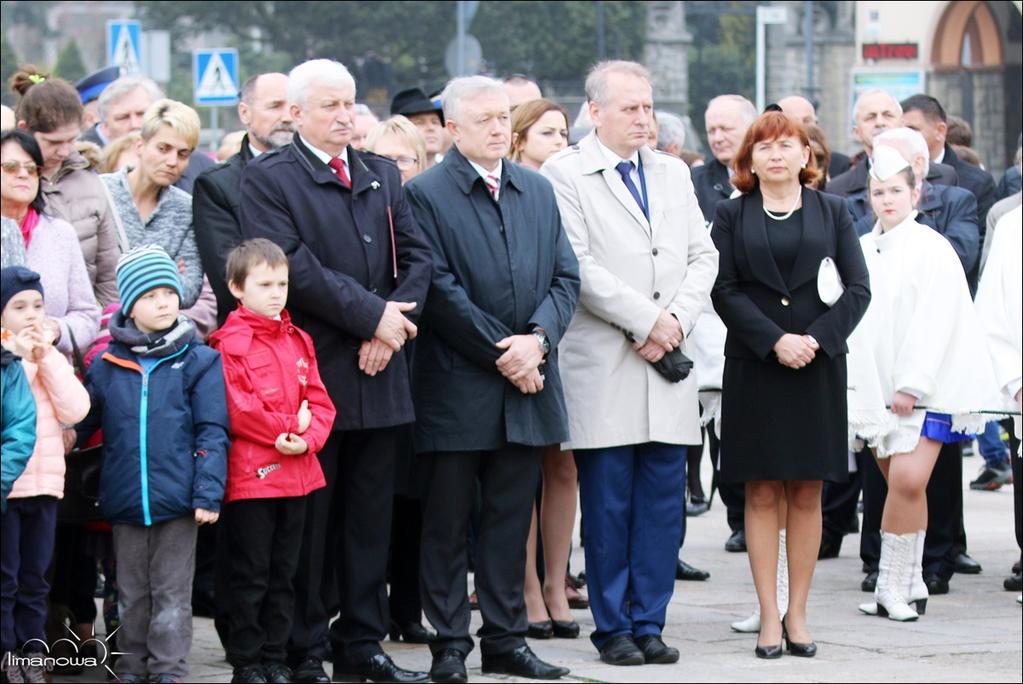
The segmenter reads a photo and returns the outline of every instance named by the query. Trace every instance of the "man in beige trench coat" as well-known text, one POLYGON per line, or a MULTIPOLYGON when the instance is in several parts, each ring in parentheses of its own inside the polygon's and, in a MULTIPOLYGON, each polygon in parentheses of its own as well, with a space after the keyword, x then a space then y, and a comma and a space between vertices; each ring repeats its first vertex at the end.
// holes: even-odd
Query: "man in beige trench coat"
POLYGON ((665 645, 660 636, 674 585, 675 561, 681 532, 686 444, 700 443, 696 376, 672 384, 651 365, 684 343, 705 306, 717 272, 717 254, 704 225, 687 166, 676 157, 650 150, 646 144, 653 103, 649 75, 641 65, 616 60, 596 65, 587 77, 586 90, 595 130, 576 145, 549 159, 541 171, 553 183, 565 228, 580 263, 581 291, 579 306, 559 348, 572 439, 563 446, 574 450, 580 479, 587 578, 596 631, 590 636, 605 662, 621 665, 676 662, 679 651, 665 645))

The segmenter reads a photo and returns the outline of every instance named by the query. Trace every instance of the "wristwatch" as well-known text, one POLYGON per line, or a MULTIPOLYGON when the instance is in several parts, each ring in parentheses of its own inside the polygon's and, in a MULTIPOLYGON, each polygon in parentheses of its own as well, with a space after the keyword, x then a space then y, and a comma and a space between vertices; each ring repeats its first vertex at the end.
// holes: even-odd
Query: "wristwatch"
POLYGON ((532 330, 532 334, 537 340, 541 348, 544 359, 550 354, 550 343, 545 331, 543 328, 536 327, 532 330))

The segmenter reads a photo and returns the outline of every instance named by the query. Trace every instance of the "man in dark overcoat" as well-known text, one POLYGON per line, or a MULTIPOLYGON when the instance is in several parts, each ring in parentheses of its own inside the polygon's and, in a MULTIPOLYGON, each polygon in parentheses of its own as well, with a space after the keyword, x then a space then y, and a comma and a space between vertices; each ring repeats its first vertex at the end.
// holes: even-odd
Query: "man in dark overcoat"
POLYGON ((558 368, 557 346, 574 313, 580 285, 577 259, 565 235, 552 188, 543 177, 504 159, 511 140, 509 101, 501 83, 481 76, 452 80, 443 94, 445 120, 455 144, 442 163, 407 183, 406 191, 413 213, 430 242, 434 259, 430 297, 423 315, 414 368, 417 452, 421 454, 424 494, 421 581, 425 614, 438 633, 432 644, 432 681, 466 682, 465 658, 474 646, 469 634, 470 609, 466 593, 466 536, 477 476, 482 484, 482 515, 477 545, 475 583, 483 618, 481 650, 483 672, 546 679, 558 678, 569 671, 540 661, 526 645, 527 619, 523 595, 526 544, 543 447, 568 439, 566 408, 558 368))
POLYGON ((242 241, 240 222, 241 176, 245 166, 260 154, 290 144, 294 130, 287 101, 287 75, 280 73, 265 73, 252 76, 242 85, 238 113, 246 131, 240 151, 225 162, 204 172, 197 178, 193 187, 193 218, 197 244, 205 273, 216 296, 218 325, 222 325, 237 303, 227 288, 226 269, 227 254, 242 241))
POLYGON ((403 345, 418 332, 414 321, 425 302, 430 280, 431 253, 402 195, 398 169, 392 161, 349 147, 354 122, 355 82, 342 64, 328 60, 310 60, 289 73, 288 102, 297 132, 292 144, 251 161, 243 172, 241 212, 243 237, 267 237, 282 247, 290 259, 289 309, 296 324, 313 336, 321 376, 337 410, 333 433, 319 457, 328 486, 311 494, 297 578, 296 613, 289 647, 296 681, 329 682, 322 668, 329 619, 339 607, 331 599, 332 574, 336 560, 341 617, 330 628, 335 677, 356 677, 379 681, 424 681, 427 674, 399 669, 379 647, 388 629, 386 580, 396 453, 401 427, 414 421, 409 371, 403 345))

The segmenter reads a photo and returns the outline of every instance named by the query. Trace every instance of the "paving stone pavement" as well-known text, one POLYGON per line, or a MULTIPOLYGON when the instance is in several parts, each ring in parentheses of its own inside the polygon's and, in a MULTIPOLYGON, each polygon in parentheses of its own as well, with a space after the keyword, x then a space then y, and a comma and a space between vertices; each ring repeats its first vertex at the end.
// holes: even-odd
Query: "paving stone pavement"
MULTIPOLYGON (((622 668, 603 665, 585 636, 594 628, 589 611, 574 611, 584 634, 577 640, 530 641, 531 647, 541 658, 572 669, 564 681, 701 682, 747 681, 752 682, 1023 682, 1023 620, 1014 595, 1001 586, 1019 552, 1014 536, 1012 491, 1009 486, 995 492, 970 492, 967 483, 981 463, 979 457, 964 459, 964 495, 970 555, 984 566, 980 575, 955 575, 949 595, 933 597, 919 622, 902 624, 857 613, 857 605, 870 597, 860 591, 859 535, 847 535, 839 558, 818 563, 809 606, 810 627, 820 650, 816 659, 785 657, 771 662, 754 658, 755 636, 731 633, 728 623, 747 616, 753 607, 753 588, 746 556, 722 550, 728 531, 723 507, 717 498, 708 514, 691 519, 683 556, 688 562, 711 573, 709 582, 677 582, 664 635, 665 642, 682 650, 679 664, 622 668)), ((229 682, 232 670, 225 660, 210 619, 195 618, 190 682, 229 682)), ((428 670, 431 657, 426 647, 387 642, 383 648, 403 667, 428 670)), ((468 658, 470 682, 519 681, 509 677, 482 676, 478 648, 468 658)), ((74 677, 53 677, 56 682, 106 681, 101 670, 74 677)), ((583 567, 582 550, 574 549, 571 566, 577 571, 583 567)), ((479 612, 473 612, 472 632, 480 625, 479 612)))

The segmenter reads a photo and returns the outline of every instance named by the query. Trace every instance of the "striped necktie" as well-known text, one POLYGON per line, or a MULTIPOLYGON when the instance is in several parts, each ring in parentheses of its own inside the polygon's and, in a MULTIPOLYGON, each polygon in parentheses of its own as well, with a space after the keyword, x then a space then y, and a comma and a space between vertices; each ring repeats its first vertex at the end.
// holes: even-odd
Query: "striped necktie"
POLYGON ((499 201, 499 194, 500 180, 496 176, 488 174, 485 178, 485 183, 495 201, 499 201))

